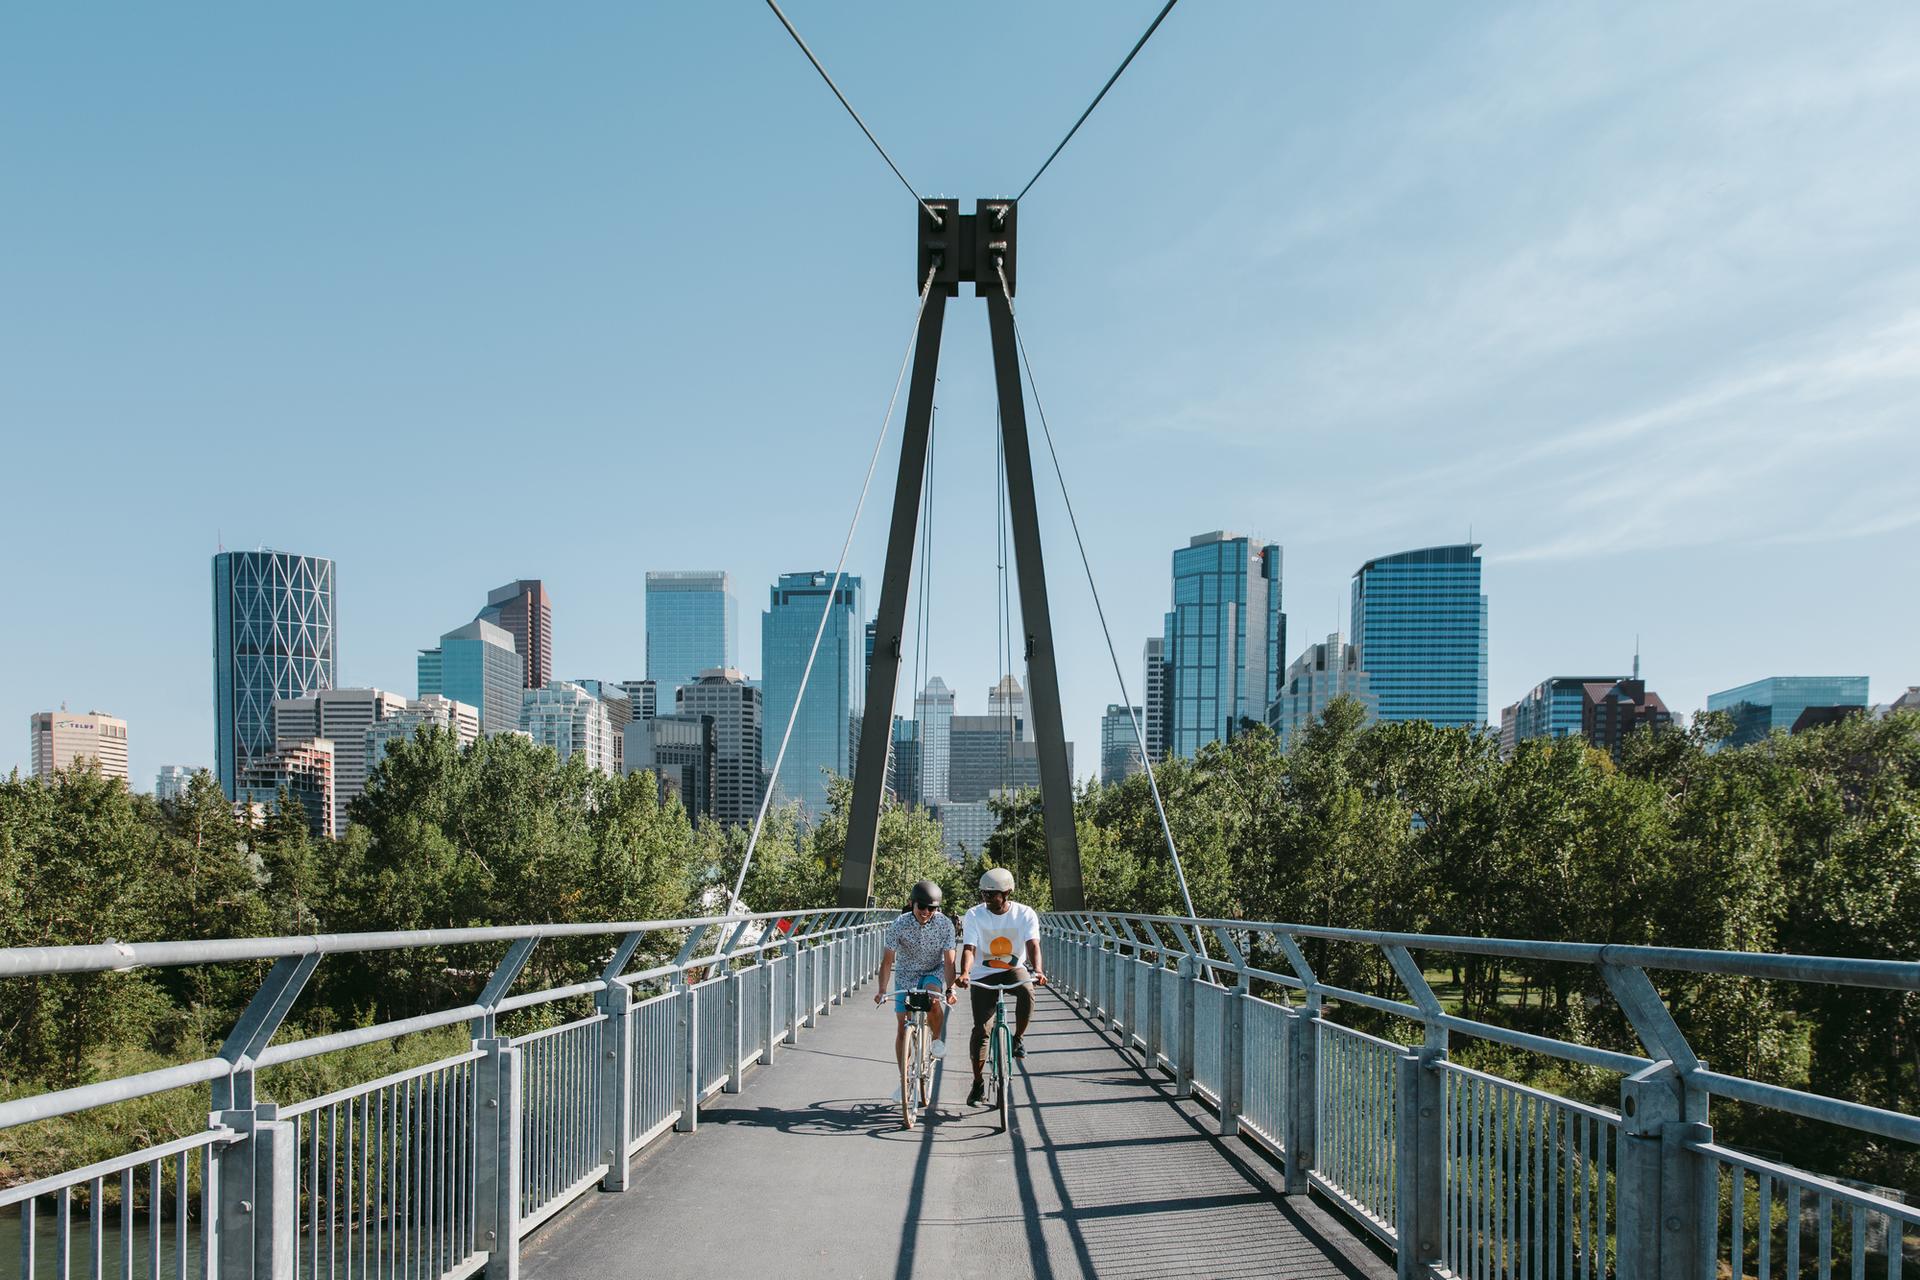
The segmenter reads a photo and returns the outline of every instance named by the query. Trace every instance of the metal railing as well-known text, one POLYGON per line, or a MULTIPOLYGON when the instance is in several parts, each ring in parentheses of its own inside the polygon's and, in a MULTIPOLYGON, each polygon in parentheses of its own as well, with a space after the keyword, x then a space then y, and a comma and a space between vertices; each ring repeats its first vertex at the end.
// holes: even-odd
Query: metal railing
POLYGON ((1712 1071, 1688 1043, 1648 976, 1649 970, 1920 991, 1920 963, 1385 933, 1269 923, 1107 913, 1051 913, 1042 917, 1053 985, 1152 1067, 1172 1077, 1176 1096, 1198 1095, 1216 1109, 1222 1135, 1245 1134, 1281 1158, 1288 1193, 1321 1192, 1394 1252, 1400 1276, 1570 1280, 1758 1277, 1762 1280, 1901 1278, 1907 1252, 1920 1248, 1920 1207, 1715 1143, 1709 1107, 1715 1096, 1907 1143, 1920 1143, 1920 1117, 1712 1071), (1595 970, 1642 1046, 1635 1054, 1529 1033, 1448 1012, 1413 957, 1423 955, 1586 965, 1595 970), (1475 1038, 1618 1075, 1618 1110, 1588 1104, 1465 1067, 1448 1056, 1452 1036, 1475 1038), (1356 991, 1319 980, 1300 945, 1305 938, 1368 947, 1386 961, 1405 998, 1356 991), (1334 1021, 1329 1006, 1368 1010, 1405 1034, 1406 1043, 1334 1021), (1276 988, 1277 1000, 1253 997, 1254 981, 1276 988))
POLYGON ((0 1258, 0 1277, 246 1278, 517 1276, 520 1240, 589 1189, 627 1190, 631 1156, 669 1130, 696 1131, 701 1102, 716 1091, 737 1092, 743 1075, 877 971, 886 911, 826 910, 655 921, 0 950, 0 981, 137 968, 271 960, 276 962, 215 1057, 0 1103, 0 1131, 186 1087, 212 1085, 212 1108, 206 1131, 0 1192, 0 1226, 18 1226, 18 1255, 0 1258), (411 1018, 276 1045, 273 1037, 325 956, 468 944, 505 944, 507 950, 472 1003, 411 1018), (468 1022, 471 1043, 459 1053, 321 1096, 272 1102, 259 1094, 259 1069, 468 1022), (536 945, 557 938, 605 938, 600 975, 562 987, 510 995, 536 945), (594 1012, 520 1035, 500 1034, 500 1015, 531 1009, 555 1013, 592 996, 594 1012), (676 951, 672 960, 626 972, 646 943, 676 951))

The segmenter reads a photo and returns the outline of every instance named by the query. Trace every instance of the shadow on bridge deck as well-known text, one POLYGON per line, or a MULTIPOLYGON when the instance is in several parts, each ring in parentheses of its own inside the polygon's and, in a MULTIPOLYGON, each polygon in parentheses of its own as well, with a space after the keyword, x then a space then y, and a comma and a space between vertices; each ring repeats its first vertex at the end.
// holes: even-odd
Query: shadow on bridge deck
POLYGON ((526 1242, 522 1272, 530 1280, 633 1275, 708 1277, 733 1274, 853 1278, 1075 1276, 1340 1277, 1377 1280, 1394 1272, 1322 1207, 1278 1194, 1279 1173, 1236 1141, 1216 1138, 1210 1114, 1146 1075, 1064 1001, 1043 993, 1030 1033, 1011 1134, 996 1134, 989 1111, 965 1108, 964 1028, 948 1065, 938 1073, 934 1114, 913 1131, 899 1129, 897 1107, 885 1101, 893 1081, 889 1012, 872 1008, 869 986, 746 1079, 744 1093, 711 1098, 695 1135, 672 1135, 636 1159, 629 1193, 588 1195, 526 1242))

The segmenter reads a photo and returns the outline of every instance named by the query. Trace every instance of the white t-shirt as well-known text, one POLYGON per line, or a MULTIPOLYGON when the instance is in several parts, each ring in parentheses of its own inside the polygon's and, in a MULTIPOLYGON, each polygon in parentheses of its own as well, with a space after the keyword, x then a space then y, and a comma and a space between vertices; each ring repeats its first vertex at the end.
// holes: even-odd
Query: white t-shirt
POLYGON ((1040 933, 1038 915, 1030 906, 1012 901, 1005 913, 995 914, 984 902, 968 909, 963 919, 963 944, 975 947, 974 963, 967 976, 971 981, 1011 970, 1015 965, 1026 963, 1026 942, 1038 940, 1040 933))

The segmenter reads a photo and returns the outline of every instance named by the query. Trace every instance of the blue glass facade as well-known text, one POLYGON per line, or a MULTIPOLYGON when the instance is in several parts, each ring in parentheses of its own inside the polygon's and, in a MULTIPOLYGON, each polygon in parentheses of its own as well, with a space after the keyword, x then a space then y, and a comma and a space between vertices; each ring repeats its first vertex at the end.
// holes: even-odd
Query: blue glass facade
POLYGON ((1617 684, 1624 676, 1590 676, 1586 677, 1557 677, 1541 682, 1514 706, 1514 742, 1544 737, 1555 738, 1582 734, 1586 684, 1617 684))
POLYGON ((1243 720, 1262 721, 1277 692, 1285 637, 1285 616, 1282 610, 1282 549, 1276 544, 1257 544, 1247 538, 1216 532, 1198 536, 1172 555, 1172 611, 1165 615, 1164 649, 1168 666, 1167 746, 1171 753, 1190 757, 1206 743, 1231 737, 1243 720))
POLYGON ((479 709, 481 733, 490 736, 519 729, 524 661, 515 648, 513 637, 503 629, 485 621, 477 620, 443 635, 439 648, 420 651, 417 661, 418 696, 440 695, 479 709))
POLYGON ((220 552, 212 560, 216 775, 229 798, 235 798, 240 775, 250 760, 274 748, 272 713, 273 699, 301 697, 334 688, 337 659, 335 632, 335 566, 331 560, 262 550, 253 552, 220 552))
POLYGON ((1809 710, 1842 707, 1867 707, 1868 680, 1866 676, 1774 676, 1708 695, 1708 711, 1726 711, 1734 719, 1734 730, 1726 745, 1741 746, 1764 740, 1774 729, 1792 731, 1800 717, 1809 710))
POLYGON ((672 705, 673 690, 693 684, 706 669, 737 668, 738 608, 727 573, 700 571, 649 571, 646 576, 646 676, 655 682, 662 707, 672 705))
POLYGON ((1488 723, 1488 603, 1482 589, 1479 543, 1417 549, 1369 561, 1353 576, 1352 593, 1353 641, 1377 702, 1378 718, 1384 722, 1423 720, 1442 726, 1481 727, 1488 723))
POLYGON ((761 625, 764 706, 763 767, 771 771, 796 700, 823 610, 828 610, 827 623, 778 777, 776 803, 797 799, 810 815, 823 814, 827 804, 827 773, 851 777, 853 722, 864 710, 865 630, 859 577, 843 575, 828 606, 831 572, 783 574, 773 588, 761 625))

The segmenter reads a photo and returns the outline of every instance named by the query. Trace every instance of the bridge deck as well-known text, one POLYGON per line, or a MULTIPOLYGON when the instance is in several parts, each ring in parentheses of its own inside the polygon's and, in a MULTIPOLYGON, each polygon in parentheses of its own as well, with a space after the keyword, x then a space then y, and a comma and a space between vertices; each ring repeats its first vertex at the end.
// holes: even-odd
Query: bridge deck
POLYGON ((1394 1271, 1317 1204, 1279 1197, 1277 1171, 1236 1141, 1216 1138, 1211 1115, 1148 1076, 1063 1000, 1043 992, 1031 1030, 1010 1134, 995 1133, 989 1112, 965 1108, 964 1032, 938 1075, 934 1114, 912 1132, 899 1129, 897 1107, 884 1101, 893 1081, 889 1013, 872 1008, 870 985, 748 1077, 742 1094, 711 1098, 695 1135, 673 1135, 635 1159, 633 1188, 625 1195, 589 1194, 528 1241, 522 1267, 529 1280, 640 1274, 674 1276, 754 1275, 860 1277, 1085 1276, 1338 1277, 1378 1280, 1394 1271))

